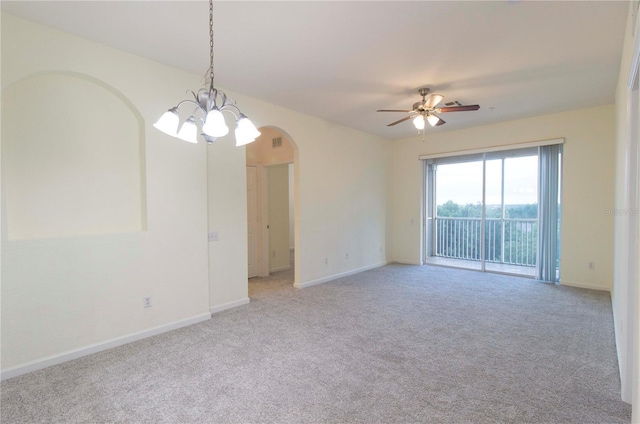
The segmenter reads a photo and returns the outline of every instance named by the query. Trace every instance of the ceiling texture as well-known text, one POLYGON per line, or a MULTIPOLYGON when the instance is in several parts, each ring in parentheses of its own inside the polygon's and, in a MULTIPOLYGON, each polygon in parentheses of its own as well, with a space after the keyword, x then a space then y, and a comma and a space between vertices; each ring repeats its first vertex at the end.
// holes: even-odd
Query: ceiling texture
MULTIPOLYGON (((428 87, 449 101, 481 105, 479 111, 442 114, 447 125, 425 130, 432 133, 613 103, 618 77, 628 5, 628 1, 510 1, 214 1, 215 86, 391 139, 414 136, 417 132, 409 120, 391 128, 385 125, 405 116, 401 113, 377 113, 376 109, 408 109, 419 100, 418 87, 428 87)), ((79 36, 204 76, 208 66, 208 1, 175 1, 1 1, 2 10, 79 36)))

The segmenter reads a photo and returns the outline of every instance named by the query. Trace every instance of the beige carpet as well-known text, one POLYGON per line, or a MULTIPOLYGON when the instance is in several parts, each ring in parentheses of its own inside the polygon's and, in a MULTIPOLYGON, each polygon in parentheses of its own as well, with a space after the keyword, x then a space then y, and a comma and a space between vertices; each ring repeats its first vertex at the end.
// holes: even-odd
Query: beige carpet
POLYGON ((545 284, 526 279, 443 268, 392 265, 298 291, 278 276, 251 282, 251 304, 217 314, 209 321, 2 382, 2 423, 74 422, 93 423, 321 423, 325 422, 398 423, 629 423, 631 407, 620 400, 609 294, 545 284))

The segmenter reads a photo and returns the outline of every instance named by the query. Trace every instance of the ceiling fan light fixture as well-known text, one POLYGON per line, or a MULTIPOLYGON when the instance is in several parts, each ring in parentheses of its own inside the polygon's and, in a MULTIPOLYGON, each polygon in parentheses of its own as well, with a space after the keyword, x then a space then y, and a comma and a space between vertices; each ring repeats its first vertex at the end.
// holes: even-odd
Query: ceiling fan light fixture
POLYGON ((478 105, 462 105, 458 102, 448 103, 441 107, 436 107, 445 97, 439 94, 431 94, 428 98, 426 97, 429 92, 429 88, 422 88, 418 90, 423 99, 419 102, 414 103, 412 109, 408 110, 388 109, 380 109, 376 112, 405 112, 409 114, 405 117, 393 122, 386 126, 391 127, 411 119, 416 129, 421 130, 425 129, 425 121, 428 121, 432 127, 444 125, 446 122, 436 114, 451 112, 476 111, 481 107, 478 105), (455 106, 446 106, 455 103, 455 106))
POLYGON ((427 120, 431 126, 436 126, 440 120, 441 119, 434 115, 428 115, 427 118, 427 120))

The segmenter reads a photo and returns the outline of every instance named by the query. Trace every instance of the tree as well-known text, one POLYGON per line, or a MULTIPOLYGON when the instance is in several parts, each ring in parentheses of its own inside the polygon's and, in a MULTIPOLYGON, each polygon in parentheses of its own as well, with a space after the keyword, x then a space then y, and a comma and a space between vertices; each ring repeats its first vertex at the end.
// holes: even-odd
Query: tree
POLYGON ((482 214, 482 206, 480 202, 475 204, 469 203, 463 206, 460 205, 451 200, 441 205, 437 206, 437 216, 445 218, 461 217, 466 218, 481 218, 482 214))

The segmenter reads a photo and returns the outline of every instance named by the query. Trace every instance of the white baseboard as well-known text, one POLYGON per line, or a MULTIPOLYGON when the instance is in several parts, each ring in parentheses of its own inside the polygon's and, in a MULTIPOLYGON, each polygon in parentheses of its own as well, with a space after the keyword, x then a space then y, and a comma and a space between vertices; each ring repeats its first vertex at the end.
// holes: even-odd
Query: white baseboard
POLYGON ((244 305, 250 303, 250 299, 247 297, 236 301, 230 302, 212 307, 210 309, 210 313, 213 314, 229 309, 244 305))
POLYGON ((359 268, 341 273, 301 283, 295 283, 293 287, 300 288, 304 288, 315 285, 324 283, 338 279, 344 277, 366 271, 384 266, 388 264, 388 262, 381 262, 379 263, 359 268))
POLYGON ((590 289, 594 290, 611 292, 611 289, 609 288, 604 287, 585 283, 569 281, 561 279, 560 278, 559 284, 561 285, 574 287, 579 288, 590 289))
POLYGON ((291 269, 291 266, 289 265, 285 266, 276 268, 270 269, 269 270, 270 273, 282 271, 291 269))
POLYGON ((2 371, 0 377, 1 381, 36 371, 86 356, 153 336, 180 328, 199 323, 210 319, 211 315, 208 312, 194 317, 145 330, 91 345, 56 355, 25 363, 2 371))

